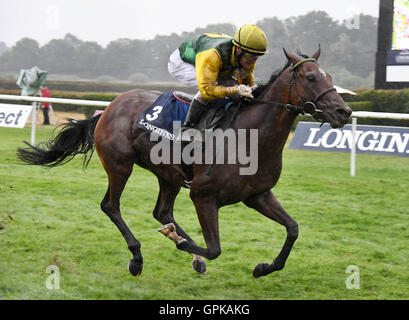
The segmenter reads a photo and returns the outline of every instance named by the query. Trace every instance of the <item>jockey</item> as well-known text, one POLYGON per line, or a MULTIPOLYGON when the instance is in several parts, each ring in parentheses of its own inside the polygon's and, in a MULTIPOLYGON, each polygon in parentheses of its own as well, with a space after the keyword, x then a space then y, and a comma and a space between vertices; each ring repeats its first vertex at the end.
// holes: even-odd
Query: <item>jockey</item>
MULTIPOLYGON (((190 38, 184 42, 171 54, 168 65, 169 74, 188 85, 198 87, 199 90, 192 101, 185 121, 181 129, 182 133, 188 129, 196 126, 207 109, 206 105, 213 100, 236 95, 252 98, 252 88, 255 84, 253 74, 257 58, 267 52, 267 40, 264 31, 252 24, 248 24, 241 27, 232 38, 226 35, 217 33, 207 33, 190 38)), ((190 141, 183 136, 183 140, 190 141)))

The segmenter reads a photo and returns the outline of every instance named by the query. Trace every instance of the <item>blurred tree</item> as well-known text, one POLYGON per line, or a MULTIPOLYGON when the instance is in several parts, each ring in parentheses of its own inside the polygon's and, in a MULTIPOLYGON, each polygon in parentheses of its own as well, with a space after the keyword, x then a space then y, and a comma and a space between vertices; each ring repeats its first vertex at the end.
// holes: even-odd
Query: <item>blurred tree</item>
POLYGON ((220 33, 228 35, 232 37, 233 37, 235 33, 240 26, 236 26, 230 23, 222 23, 218 24, 210 24, 203 28, 197 28, 193 31, 192 35, 200 34, 205 33, 220 33))
POLYGON ((340 39, 335 43, 330 46, 329 51, 330 55, 328 61, 330 65, 340 65, 353 74, 357 76, 365 78, 374 70, 377 46, 377 19, 371 16, 361 14, 357 22, 356 29, 348 28, 348 20, 343 21, 343 28, 340 39))
POLYGON ((277 17, 264 19, 257 23, 257 26, 264 30, 267 36, 268 44, 268 54, 259 58, 256 66, 255 75, 258 79, 266 80, 270 78, 271 74, 282 67, 286 63, 286 59, 282 48, 291 49, 291 42, 288 35, 287 29, 283 21, 279 20, 279 19, 277 17))
POLYGON ((285 20, 285 24, 288 31, 288 36, 294 48, 299 48, 301 52, 309 56, 313 54, 318 48, 320 44, 324 54, 320 57, 320 61, 323 65, 327 62, 331 45, 339 41, 344 27, 331 18, 325 11, 313 11, 304 15, 296 17, 292 17, 285 20))
MULTIPOLYGON (((162 35, 150 40, 128 39, 118 39, 109 43, 105 48, 95 42, 83 41, 68 32, 63 39, 53 39, 40 48, 36 41, 25 37, 8 50, 4 43, 0 42, 0 72, 5 75, 12 72, 17 75, 19 70, 37 65, 44 70, 48 70, 50 76, 55 75, 94 79, 101 76, 125 80, 138 79, 143 82, 142 75, 147 76, 151 82, 175 81, 168 75, 167 64, 170 54, 178 47, 181 42, 194 35, 207 32, 218 32, 233 36, 239 27, 229 23, 219 23, 197 28, 193 31, 185 31, 180 34, 162 35)), ((258 59, 255 75, 258 82, 266 81, 274 71, 281 68, 286 62, 282 49, 294 52, 297 47, 302 53, 310 55, 315 51, 320 43, 323 51, 319 61, 323 69, 330 70, 337 83, 346 83, 348 87, 368 85, 372 80, 375 62, 377 27, 377 18, 361 14, 351 27, 350 20, 338 22, 333 19, 324 11, 313 11, 306 14, 281 20, 276 17, 266 18, 255 23, 265 31, 268 38, 268 54, 258 59)))
POLYGON ((49 73, 64 74, 76 74, 75 63, 76 53, 76 49, 74 45, 69 40, 63 39, 55 39, 50 41, 42 47, 41 46, 40 52, 42 64, 49 73))
POLYGON ((143 60, 148 56, 146 50, 145 41, 141 40, 134 40, 123 38, 110 42, 102 55, 102 65, 99 70, 103 74, 107 74, 112 75, 120 79, 126 79, 133 73, 135 73, 140 65, 146 68, 146 67, 151 66, 149 60, 143 60))
POLYGON ((6 44, 7 43, 5 43, 1 41, 0 42, 0 55, 2 55, 6 50, 7 52, 8 48, 6 44))
POLYGON ((103 64, 102 60, 103 50, 102 46, 95 42, 90 42, 82 42, 76 49, 76 54, 75 65, 76 75, 83 77, 93 77, 100 73, 100 69, 103 64))
POLYGON ((147 75, 143 73, 138 72, 129 76, 128 81, 129 79, 129 82, 137 84, 145 84, 149 83, 150 79, 147 75))
POLYGON ((4 72, 5 71, 14 72, 18 76, 20 69, 28 69, 36 65, 40 67, 40 50, 38 42, 32 39, 28 38, 23 38, 16 43, 11 49, 3 53, 0 57, 0 70, 4 72))

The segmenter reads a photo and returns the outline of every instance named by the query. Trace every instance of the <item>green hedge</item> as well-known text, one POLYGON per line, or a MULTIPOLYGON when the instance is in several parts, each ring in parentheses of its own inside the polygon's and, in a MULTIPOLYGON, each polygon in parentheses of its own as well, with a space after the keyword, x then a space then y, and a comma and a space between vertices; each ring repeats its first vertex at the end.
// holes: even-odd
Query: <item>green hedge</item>
MULTIPOLYGON (((400 90, 366 90, 358 91, 356 96, 347 96, 343 97, 347 104, 355 111, 385 112, 396 113, 409 113, 409 89, 404 89, 400 90)), ((409 120, 375 119, 362 119, 358 119, 358 123, 365 124, 392 126, 409 126, 409 120)))
MULTIPOLYGON (((107 101, 112 101, 121 93, 105 93, 83 92, 72 92, 60 91, 56 90, 52 92, 52 97, 55 98, 69 99, 84 100, 107 101)), ((68 112, 75 112, 82 113, 88 118, 92 116, 95 110, 104 109, 104 107, 92 106, 87 106, 64 104, 57 103, 52 105, 55 111, 68 112)), ((20 90, 4 90, 0 89, 0 94, 20 95, 20 90)), ((23 102, 13 101, 9 101, 3 100, 3 102, 8 103, 20 104, 23 102)), ((29 104, 28 102, 24 104, 29 104)))
POLYGON ((358 94, 356 96, 346 95, 342 97, 348 105, 352 102, 354 103, 359 102, 372 102, 371 110, 367 111, 381 112, 402 113, 409 113, 409 89, 403 89, 401 90, 370 90, 358 91, 358 94))
MULTIPOLYGON (((122 93, 133 89, 156 90, 164 92, 167 91, 178 90, 185 91, 192 94, 196 93, 196 89, 192 87, 187 87, 182 85, 172 84, 135 84, 118 82, 120 83, 109 83, 85 81, 63 81, 47 80, 45 84, 51 91, 82 92, 99 92, 103 93, 107 92, 122 93)), ((16 80, 4 79, 0 79, 0 88, 7 90, 18 90, 20 95, 20 90, 16 84, 16 80)))
POLYGON ((360 94, 362 100, 369 101, 373 102, 373 111, 380 112, 405 113, 409 112, 408 102, 409 104, 409 92, 408 88, 403 90, 394 90, 390 91, 380 90, 372 90, 364 92, 360 94))
MULTIPOLYGON (((359 90, 355 96, 351 95, 342 95, 343 99, 353 111, 385 112, 398 113, 409 113, 409 89, 403 89, 401 90, 359 90)), ((112 101, 122 92, 112 92, 108 93, 102 92, 86 92, 59 90, 52 90, 52 97, 60 98, 105 101, 112 101)), ((100 107, 81 106, 58 104, 53 105, 54 110, 69 112, 79 112, 83 113, 88 117, 92 116, 95 110, 102 108, 100 107)), ((409 120, 371 119, 359 119, 358 123, 365 124, 397 126, 409 126, 409 120)), ((137 86, 147 90, 151 90, 164 89, 162 91, 181 90, 192 93, 184 89, 192 89, 190 88, 153 85, 151 86, 137 86)), ((0 94, 7 94, 20 95, 20 90, 8 89, 2 86, 2 82, 0 80, 0 94)), ((300 117, 299 120, 310 120, 312 117, 300 117)), ((71 83, 67 83, 66 86, 72 85, 71 83)), ((88 86, 90 87, 97 85, 93 84, 88 86)), ((130 87, 125 88, 130 90, 130 87)), ((10 102, 11 103, 19 103, 17 102, 10 102)))
POLYGON ((360 101, 356 102, 347 102, 347 105, 354 111, 372 111, 373 109, 373 103, 370 101, 360 101))
MULTIPOLYGON (((355 91, 358 95, 342 95, 342 97, 348 106, 354 111, 382 112, 397 113, 409 113, 409 89, 404 89, 400 90, 361 90, 355 91)), ((364 118, 358 118, 358 124, 376 125, 409 127, 409 120, 378 119, 364 118)), ((306 116, 298 117, 296 122, 301 121, 314 121, 312 117, 306 116)))
MULTIPOLYGON (((162 91, 160 92, 179 90, 192 94, 196 93, 196 89, 192 87, 188 87, 169 84, 158 84, 140 85, 121 83, 104 83, 63 81, 47 81, 46 84, 50 90, 53 98, 75 99, 102 101, 112 101, 119 95, 124 92, 134 89, 153 90, 162 91)), ((57 111, 68 112, 73 112, 84 113, 87 118, 93 115, 96 109, 97 110, 103 109, 103 107, 81 106, 65 104, 53 104, 53 109, 57 111)), ((8 80, 0 79, 0 94, 20 95, 21 93, 14 80, 8 80)), ((23 102, 11 101, 3 101, 3 103, 21 104, 23 102)))

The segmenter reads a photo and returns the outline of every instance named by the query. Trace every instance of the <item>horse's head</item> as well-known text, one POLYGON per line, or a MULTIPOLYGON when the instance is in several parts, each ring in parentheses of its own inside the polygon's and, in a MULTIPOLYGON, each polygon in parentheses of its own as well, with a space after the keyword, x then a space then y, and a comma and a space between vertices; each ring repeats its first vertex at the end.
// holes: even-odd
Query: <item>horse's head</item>
POLYGON ((303 105, 306 112, 311 114, 317 121, 328 122, 332 128, 342 127, 347 123, 352 111, 345 103, 333 86, 331 76, 320 67, 317 62, 320 55, 320 47, 311 58, 303 58, 295 54, 288 53, 284 50, 288 60, 292 65, 290 69, 292 87, 290 93, 291 103, 303 105))

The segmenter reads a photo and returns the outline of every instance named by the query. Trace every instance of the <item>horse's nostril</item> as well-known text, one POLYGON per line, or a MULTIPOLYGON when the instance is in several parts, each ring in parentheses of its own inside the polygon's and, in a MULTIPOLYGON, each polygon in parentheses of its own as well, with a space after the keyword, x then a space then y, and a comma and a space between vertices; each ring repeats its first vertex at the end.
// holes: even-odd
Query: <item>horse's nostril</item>
POLYGON ((352 110, 348 107, 349 108, 339 108, 335 111, 339 114, 345 118, 347 118, 352 114, 352 110))

